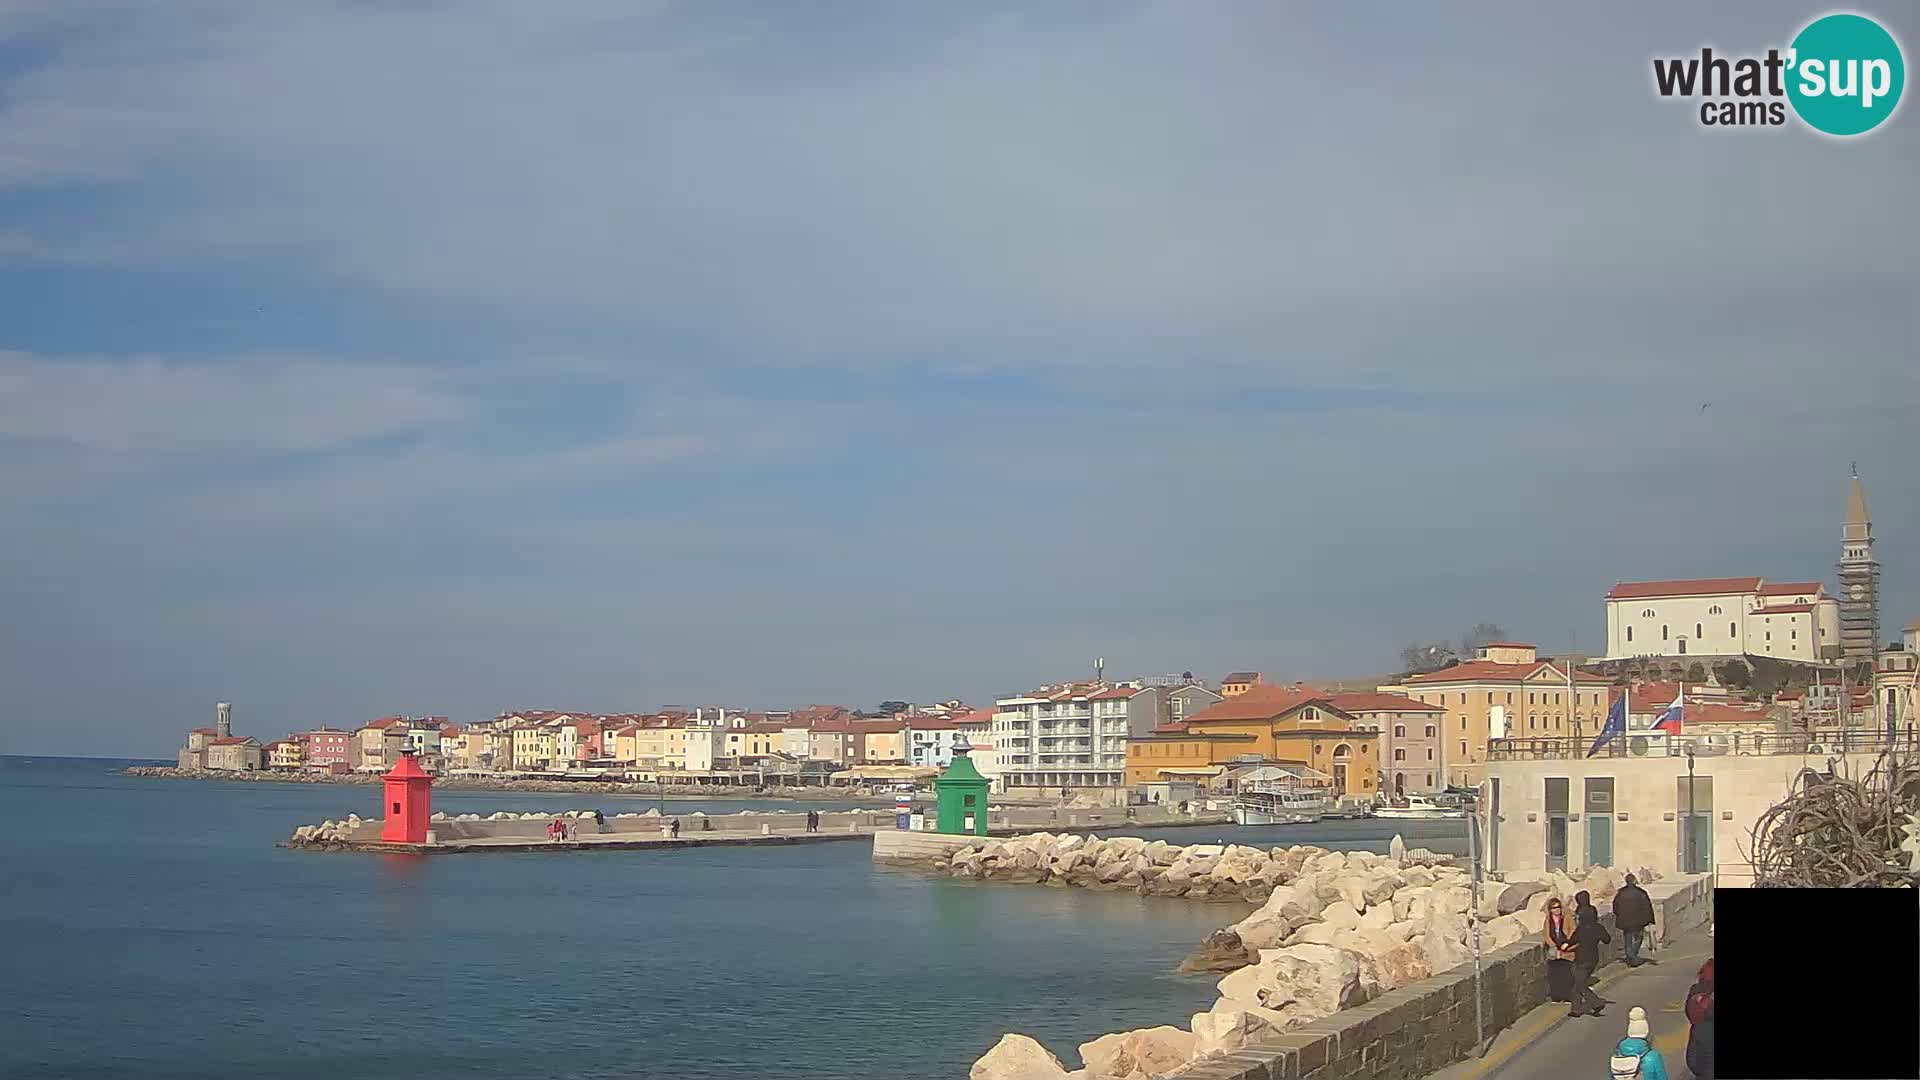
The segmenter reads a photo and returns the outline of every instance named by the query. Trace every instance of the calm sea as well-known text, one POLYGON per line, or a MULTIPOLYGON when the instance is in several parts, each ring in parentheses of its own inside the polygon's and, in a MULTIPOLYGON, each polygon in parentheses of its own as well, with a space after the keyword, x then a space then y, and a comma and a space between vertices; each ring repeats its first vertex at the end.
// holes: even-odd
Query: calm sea
MULTIPOLYGON (((274 847, 298 824, 378 811, 372 788, 129 779, 106 759, 0 758, 0 1076, 26 1078, 674 1078, 956 1078, 1006 1030, 1035 1035, 1073 1066, 1078 1043, 1109 1031, 1175 1022, 1211 1003, 1214 979, 1171 974, 1192 946, 1240 909, 1107 893, 959 882, 873 868, 864 842, 785 848, 416 857, 299 853, 274 847)), ((1170 830, 1173 842, 1318 843, 1384 850, 1390 825, 1341 821, 1302 828, 1170 830)), ((438 792, 435 806, 455 812, 592 806, 590 796, 438 792)), ((1400 825, 1411 842, 1445 850, 1461 846, 1446 824, 1400 825)), ((753 803, 672 803, 680 811, 728 812, 753 803)), ((608 813, 652 804, 598 799, 608 813)))

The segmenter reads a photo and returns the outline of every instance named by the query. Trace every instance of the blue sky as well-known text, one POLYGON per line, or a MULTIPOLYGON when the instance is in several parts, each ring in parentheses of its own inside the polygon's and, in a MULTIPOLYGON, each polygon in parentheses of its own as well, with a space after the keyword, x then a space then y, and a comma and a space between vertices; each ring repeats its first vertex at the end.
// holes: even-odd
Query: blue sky
MULTIPOLYGON (((1388 670, 1402 643, 1490 620, 1553 649, 1600 644, 1602 592, 1616 579, 1749 573, 1830 579, 1849 461, 1862 463, 1887 564, 1887 624, 1920 618, 1920 577, 1900 556, 1920 527, 1912 470, 1920 143, 1909 107, 1867 140, 1827 141, 1800 129, 1712 132, 1650 90, 1649 57, 1779 45, 1815 11, 1794 7, 1406 10, 1385 22, 1339 5, 1117 3, 1034 6, 571 4, 534 19, 523 5, 0 3, 0 609, 9 711, 0 752, 164 753, 220 699, 256 734, 405 710, 473 719, 510 705, 618 709, 989 696, 1088 669, 1341 677, 1388 670)), ((1876 13, 1909 44, 1920 27, 1901 9, 1876 13)))

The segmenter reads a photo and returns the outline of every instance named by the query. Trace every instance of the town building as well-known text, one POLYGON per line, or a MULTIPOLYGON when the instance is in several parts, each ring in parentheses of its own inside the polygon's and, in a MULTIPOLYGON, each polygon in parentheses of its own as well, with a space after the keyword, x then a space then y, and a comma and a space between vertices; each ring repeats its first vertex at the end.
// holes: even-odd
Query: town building
POLYGON ((1336 694, 1316 688, 1262 684, 1196 713, 1180 723, 1168 723, 1132 740, 1127 749, 1126 784, 1133 789, 1156 783, 1187 781, 1214 782, 1238 765, 1298 765, 1331 778, 1335 796, 1373 796, 1379 793, 1380 734, 1357 726, 1355 716, 1333 704, 1336 694))
POLYGON ((1693 681, 1700 682, 1716 661, 1749 656, 1811 664, 1833 659, 1840 654, 1841 608, 1839 600, 1826 594, 1819 581, 1771 582, 1757 576, 1618 583, 1606 595, 1607 655, 1602 662, 1657 659, 1668 663, 1653 666, 1673 679, 1685 678, 1692 664, 1700 664, 1693 681))
MULTIPOLYGON (((1008 794, 1024 793, 1035 795, 1065 790, 1106 796, 1117 802, 1121 797, 1130 727, 1130 701, 1143 690, 1095 681, 1052 684, 1026 694, 998 699, 990 739, 999 765, 1002 790, 1008 794)), ((1142 734, 1151 728, 1151 720, 1141 725, 1142 734)))
POLYGON ((1440 728, 1446 709, 1399 693, 1336 693, 1329 697, 1329 704, 1353 717, 1352 728, 1379 734, 1380 790, 1388 794, 1432 794, 1446 787, 1440 765, 1440 728))
POLYGON ((1486 822, 1487 869, 1500 875, 1561 869, 1578 875, 1581 868, 1647 866, 1663 873, 1713 873, 1719 887, 1739 887, 1752 882, 1747 852, 1760 817, 1810 774, 1816 780, 1831 762, 1852 776, 1867 775, 1882 747, 1871 739, 1831 745, 1809 744, 1805 734, 1765 733, 1758 711, 1711 703, 1689 711, 1680 736, 1663 740, 1621 738, 1589 757, 1589 740, 1564 737, 1497 740, 1491 749, 1480 803, 1486 822))
POLYGON ((1263 675, 1258 672, 1234 672, 1224 677, 1221 684, 1220 695, 1226 698, 1236 697, 1246 693, 1263 682, 1263 675))
POLYGON ((962 750, 971 755, 972 735, 962 729, 959 717, 908 714, 901 718, 904 724, 901 733, 906 755, 906 764, 919 768, 945 768, 951 764, 955 753, 962 750))
POLYGON ((1516 735, 1596 735, 1608 708, 1608 679, 1540 658, 1534 645, 1499 641, 1479 648, 1477 658, 1435 671, 1406 677, 1398 684, 1380 686, 1380 692, 1399 694, 1446 710, 1440 726, 1437 754, 1443 786, 1470 786, 1479 783, 1490 739, 1516 735))
POLYGON ((292 737, 271 742, 261 748, 265 767, 272 770, 289 772, 300 771, 304 765, 304 744, 297 738, 292 737))
MULTIPOLYGON (((216 740, 231 738, 231 703, 216 703, 216 722, 214 726, 190 729, 186 742, 176 756, 178 768, 203 770, 212 768, 209 750, 216 740)), ((229 758, 232 754, 223 754, 223 760, 229 758)))
POLYGON ((402 751, 412 747, 407 719, 399 716, 389 716, 374 721, 354 731, 355 769, 362 772, 386 772, 396 764, 402 751))
POLYGON ((318 772, 350 771, 355 763, 351 733, 336 729, 323 727, 295 735, 304 746, 303 760, 306 768, 318 772))
POLYGON ((1877 659, 1873 687, 1874 725, 1886 730, 1899 733, 1911 740, 1920 726, 1920 704, 1915 701, 1916 682, 1920 667, 1920 621, 1905 626, 1899 645, 1883 650, 1877 659))
POLYGON ((903 723, 896 719, 856 720, 853 724, 862 741, 861 762, 865 764, 903 764, 906 759, 906 751, 903 739, 903 723))
POLYGON ((261 743, 251 737, 239 736, 216 736, 207 742, 205 752, 207 769, 211 771, 257 771, 262 768, 263 762, 261 743))

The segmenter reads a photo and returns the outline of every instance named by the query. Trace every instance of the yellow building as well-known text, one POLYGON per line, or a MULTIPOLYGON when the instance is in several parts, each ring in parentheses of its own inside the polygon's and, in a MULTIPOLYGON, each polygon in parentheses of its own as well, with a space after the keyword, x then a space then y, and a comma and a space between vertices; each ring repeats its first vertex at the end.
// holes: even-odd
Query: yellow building
POLYGON ((1437 671, 1408 677, 1399 685, 1380 687, 1383 692, 1399 693, 1443 709, 1439 743, 1440 770, 1451 785, 1473 786, 1482 778, 1489 738, 1597 735, 1609 705, 1609 679, 1575 670, 1569 690, 1568 671, 1555 663, 1538 659, 1534 645, 1496 642, 1481 649, 1478 658, 1437 671))
POLYGON ((269 743, 264 749, 267 760, 267 768, 288 771, 298 771, 304 764, 304 746, 294 738, 269 743))
POLYGON ((1335 795, 1373 796, 1379 789, 1380 760, 1379 733, 1354 727, 1355 717, 1330 703, 1334 695, 1313 688, 1255 685, 1245 692, 1212 705, 1181 722, 1161 725, 1146 735, 1129 739, 1125 783, 1132 785, 1167 780, 1204 780, 1219 776, 1235 759, 1300 764, 1333 778, 1335 795))
POLYGON ((863 751, 862 762, 873 764, 900 763, 906 760, 905 744, 902 737, 904 725, 897 721, 871 721, 857 727, 863 739, 863 751))
POLYGON ((556 760, 558 753, 558 733, 554 727, 531 725, 521 725, 511 730, 512 767, 519 770, 544 769, 556 760))
POLYGON ((727 732, 725 755, 730 758, 763 757, 776 753, 782 745, 782 726, 777 724, 756 724, 744 729, 732 729, 727 732))

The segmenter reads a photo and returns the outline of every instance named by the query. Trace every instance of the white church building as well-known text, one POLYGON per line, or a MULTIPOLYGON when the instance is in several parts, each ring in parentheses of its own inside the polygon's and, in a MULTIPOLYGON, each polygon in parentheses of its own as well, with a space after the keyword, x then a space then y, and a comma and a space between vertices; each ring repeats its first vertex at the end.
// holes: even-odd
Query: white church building
POLYGON ((1606 595, 1607 659, 1752 656, 1807 663, 1831 661, 1840 651, 1840 607, 1838 599, 1827 594, 1819 581, 1771 582, 1759 577, 1725 578, 1617 583, 1606 595))

